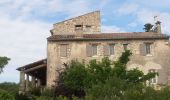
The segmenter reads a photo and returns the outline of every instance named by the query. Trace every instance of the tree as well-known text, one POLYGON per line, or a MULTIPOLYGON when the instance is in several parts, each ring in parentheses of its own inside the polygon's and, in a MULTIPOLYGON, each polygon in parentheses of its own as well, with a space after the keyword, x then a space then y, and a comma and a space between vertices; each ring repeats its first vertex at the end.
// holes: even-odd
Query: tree
POLYGON ((144 28, 145 32, 151 32, 154 25, 150 24, 151 23, 147 23, 145 24, 143 30, 144 28))
POLYGON ((65 70, 62 79, 65 86, 71 89, 78 91, 83 91, 85 92, 87 97, 92 97, 93 99, 91 100, 97 100, 101 98, 103 98, 100 100, 107 99, 113 99, 122 97, 125 94, 129 96, 129 94, 128 90, 135 90, 134 95, 137 95, 141 93, 144 86, 144 83, 148 80, 155 77, 158 73, 149 73, 145 75, 144 74, 143 72, 138 70, 138 69, 127 70, 127 64, 130 59, 128 58, 133 54, 128 50, 126 50, 116 62, 112 62, 108 57, 104 57, 101 61, 93 60, 92 60, 86 65, 83 63, 75 61, 71 63, 70 67, 65 70))
POLYGON ((7 57, 0 57, 0 73, 2 73, 5 66, 6 65, 7 65, 9 60, 11 59, 7 57))
POLYGON ((144 92, 145 85, 144 83, 157 75, 157 73, 149 73, 145 75, 144 74, 143 72, 137 69, 127 70, 127 64, 130 59, 128 58, 133 54, 128 50, 126 50, 121 56, 118 60, 119 61, 114 62, 114 67, 111 69, 113 74, 110 74, 108 78, 105 79, 105 82, 98 81, 97 83, 92 85, 92 88, 89 88, 86 92, 86 99, 89 100, 144 100, 138 98, 142 98, 143 90, 144 92))

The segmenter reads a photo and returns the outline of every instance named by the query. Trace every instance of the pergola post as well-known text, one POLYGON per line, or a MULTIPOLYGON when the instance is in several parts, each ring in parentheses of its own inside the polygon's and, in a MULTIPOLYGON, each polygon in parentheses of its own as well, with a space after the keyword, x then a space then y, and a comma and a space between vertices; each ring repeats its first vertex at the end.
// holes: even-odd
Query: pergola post
POLYGON ((32 78, 32 82, 31 80, 32 86, 34 89, 36 86, 36 79, 33 75, 32 78))
POLYGON ((29 76, 30 75, 26 74, 26 91, 29 91, 29 76))
POLYGON ((22 71, 20 71, 20 81, 19 94, 26 92, 25 91, 25 73, 22 71))
POLYGON ((41 85, 41 80, 39 79, 37 79, 37 87, 40 87, 41 85))

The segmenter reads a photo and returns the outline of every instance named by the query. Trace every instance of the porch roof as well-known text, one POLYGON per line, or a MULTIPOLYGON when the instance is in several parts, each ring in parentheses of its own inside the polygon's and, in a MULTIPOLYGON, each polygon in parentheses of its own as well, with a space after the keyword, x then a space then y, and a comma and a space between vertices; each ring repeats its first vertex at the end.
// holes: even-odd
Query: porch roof
POLYGON ((25 71, 26 72, 38 69, 39 68, 46 67, 47 65, 47 59, 41 59, 41 60, 28 64, 21 67, 17 68, 18 71, 25 71))

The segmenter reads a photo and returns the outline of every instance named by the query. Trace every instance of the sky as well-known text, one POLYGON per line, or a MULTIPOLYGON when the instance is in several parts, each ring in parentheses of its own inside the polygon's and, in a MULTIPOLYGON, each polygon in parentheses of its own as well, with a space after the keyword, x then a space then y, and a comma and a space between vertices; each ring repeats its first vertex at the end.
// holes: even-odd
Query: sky
POLYGON ((90 12, 98 10, 102 11, 101 12, 101 18, 102 32, 140 32, 144 31, 142 26, 147 23, 155 24, 154 16, 158 16, 156 20, 160 20, 162 25, 162 33, 170 35, 170 0, 0 0, 0 56, 6 56, 12 59, 11 60, 4 70, 4 71, 0 76, 0 82, 19 82, 19 72, 15 69, 17 68, 41 59, 46 58, 47 41, 46 38, 50 36, 49 30, 52 29, 54 23, 62 21, 66 19, 70 18, 90 12))

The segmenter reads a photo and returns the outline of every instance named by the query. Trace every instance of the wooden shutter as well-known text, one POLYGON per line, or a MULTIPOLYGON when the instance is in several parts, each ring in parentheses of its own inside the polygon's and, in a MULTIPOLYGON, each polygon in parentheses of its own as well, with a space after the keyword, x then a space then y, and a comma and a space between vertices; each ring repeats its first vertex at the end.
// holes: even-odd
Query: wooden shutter
POLYGON ((91 45, 92 47, 91 46, 92 51, 92 56, 97 55, 97 44, 93 44, 91 45))
POLYGON ((108 45, 104 45, 103 48, 104 52, 104 56, 106 56, 110 55, 110 46, 108 45))
POLYGON ((144 44, 140 44, 140 54, 144 56, 146 55, 146 45, 144 44))
POLYGON ((86 55, 89 57, 93 56, 92 55, 92 46, 89 44, 87 44, 86 47, 86 55))

